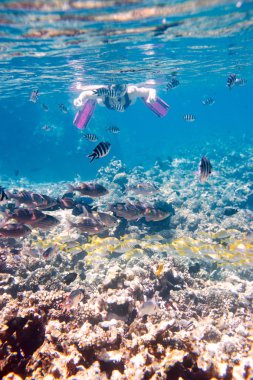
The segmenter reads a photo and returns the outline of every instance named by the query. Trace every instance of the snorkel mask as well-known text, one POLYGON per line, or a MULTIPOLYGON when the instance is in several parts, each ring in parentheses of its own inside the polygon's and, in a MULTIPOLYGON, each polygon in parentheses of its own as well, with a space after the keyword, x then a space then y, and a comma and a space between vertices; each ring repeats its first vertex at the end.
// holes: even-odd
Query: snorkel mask
POLYGON ((113 98, 118 97, 122 97, 126 94, 127 86, 123 84, 118 84, 114 85, 111 85, 109 88, 109 96, 113 98))

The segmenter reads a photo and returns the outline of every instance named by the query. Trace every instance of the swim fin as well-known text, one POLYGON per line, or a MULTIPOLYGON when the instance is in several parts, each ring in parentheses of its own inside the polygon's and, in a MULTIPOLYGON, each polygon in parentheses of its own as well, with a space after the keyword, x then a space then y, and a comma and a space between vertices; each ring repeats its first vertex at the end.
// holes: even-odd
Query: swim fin
POLYGON ((85 129, 87 126, 90 120, 93 115, 96 105, 96 101, 91 99, 88 99, 84 104, 82 109, 77 112, 75 117, 73 123, 78 129, 85 129))
POLYGON ((153 103, 148 103, 145 98, 142 98, 143 101, 147 107, 159 117, 163 117, 166 116, 166 115, 169 110, 170 106, 160 98, 158 97, 157 97, 155 102, 153 103))

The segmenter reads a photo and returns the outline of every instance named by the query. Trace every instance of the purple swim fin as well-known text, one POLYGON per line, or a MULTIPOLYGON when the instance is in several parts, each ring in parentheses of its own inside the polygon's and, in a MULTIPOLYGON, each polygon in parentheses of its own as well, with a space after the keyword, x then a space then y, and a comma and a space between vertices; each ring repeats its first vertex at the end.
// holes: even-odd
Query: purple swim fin
POLYGON ((96 100, 88 99, 84 104, 82 109, 77 112, 75 117, 73 123, 78 129, 85 129, 87 126, 90 120, 93 115, 96 105, 96 100))
POLYGON ((157 97, 155 102, 153 103, 148 103, 145 98, 142 98, 143 101, 147 107, 159 117, 165 117, 170 107, 167 103, 162 100, 161 98, 157 97))

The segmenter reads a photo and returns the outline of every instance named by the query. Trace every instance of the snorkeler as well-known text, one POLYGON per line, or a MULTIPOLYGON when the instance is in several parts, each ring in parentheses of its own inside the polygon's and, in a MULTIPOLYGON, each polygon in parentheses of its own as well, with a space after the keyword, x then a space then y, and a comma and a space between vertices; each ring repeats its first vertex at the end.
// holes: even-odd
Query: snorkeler
POLYGON ((115 110, 121 112, 125 111, 130 105, 134 104, 137 98, 141 98, 149 109, 150 108, 157 116, 162 117, 167 114, 169 107, 163 100, 157 97, 156 90, 152 88, 140 87, 133 85, 124 85, 117 84, 109 86, 78 86, 77 89, 83 89, 79 97, 74 100, 74 104, 77 108, 83 106, 82 110, 78 112, 74 120, 74 125, 80 129, 84 129, 87 125, 94 112, 97 103, 98 105, 104 106, 110 110, 115 110))

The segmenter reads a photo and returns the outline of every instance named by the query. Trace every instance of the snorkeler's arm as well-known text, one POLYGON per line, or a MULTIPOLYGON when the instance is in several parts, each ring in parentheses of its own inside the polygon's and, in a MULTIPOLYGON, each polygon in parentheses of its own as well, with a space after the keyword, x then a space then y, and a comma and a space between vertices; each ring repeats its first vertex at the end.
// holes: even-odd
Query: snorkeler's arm
POLYGON ((140 97, 145 99, 148 103, 152 103, 155 102, 157 96, 156 91, 155 89, 151 88, 140 87, 132 86, 128 86, 127 92, 131 100, 136 100, 136 98, 140 97))
POLYGON ((98 103, 102 105, 99 96, 96 91, 101 88, 106 87, 101 85, 96 85, 84 86, 78 83, 77 88, 83 90, 79 96, 78 98, 74 99, 74 100, 73 104, 77 107, 78 107, 82 106, 85 102, 86 100, 91 99, 95 99, 99 102, 98 103))

